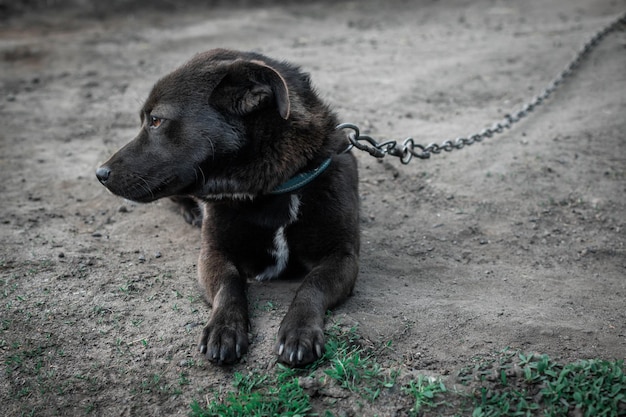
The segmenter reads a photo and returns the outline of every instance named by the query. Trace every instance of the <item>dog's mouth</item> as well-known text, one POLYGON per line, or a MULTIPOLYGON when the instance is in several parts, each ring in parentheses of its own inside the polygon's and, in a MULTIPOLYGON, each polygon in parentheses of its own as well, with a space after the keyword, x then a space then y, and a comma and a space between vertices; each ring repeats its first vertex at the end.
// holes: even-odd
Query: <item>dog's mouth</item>
POLYGON ((176 194, 170 190, 171 186, 175 181, 176 176, 171 176, 154 183, 152 183, 140 177, 136 178, 134 182, 125 184, 124 186, 118 188, 113 186, 113 184, 104 184, 110 191, 119 196, 129 200, 141 203, 147 203, 152 202, 158 199, 176 194))
POLYGON ((150 189, 145 189, 144 195, 140 196, 141 200, 135 200, 141 202, 151 202, 163 197, 167 197, 176 194, 170 190, 172 183, 174 183, 176 177, 172 176, 164 179, 159 182, 157 186, 150 189))

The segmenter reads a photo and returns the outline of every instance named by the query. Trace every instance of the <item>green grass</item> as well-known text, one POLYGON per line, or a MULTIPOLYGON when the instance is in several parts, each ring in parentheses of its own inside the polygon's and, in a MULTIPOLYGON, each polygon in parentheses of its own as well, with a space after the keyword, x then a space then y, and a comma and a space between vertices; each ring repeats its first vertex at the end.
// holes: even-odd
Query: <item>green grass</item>
POLYGON ((384 372, 380 364, 376 362, 373 351, 359 346, 357 342, 359 337, 354 327, 344 332, 336 325, 327 332, 327 341, 325 345, 325 356, 313 368, 317 368, 327 363, 324 373, 327 377, 335 381, 340 387, 355 393, 371 402, 375 401, 383 389, 393 387, 398 374, 395 370, 384 372))
POLYGON ((262 375, 259 371, 248 374, 234 373, 233 390, 226 393, 214 392, 212 401, 204 408, 195 400, 191 405, 192 411, 190 415, 196 417, 225 417, 246 416, 255 417, 278 416, 307 416, 312 409, 310 398, 299 384, 295 371, 279 366, 279 371, 272 376, 262 375))
POLYGON ((402 378, 398 365, 395 369, 386 369, 377 361, 375 349, 363 347, 355 328, 343 329, 339 326, 332 326, 327 332, 326 352, 323 358, 305 370, 293 370, 279 364, 273 372, 252 371, 246 374, 234 373, 232 389, 212 392, 203 406, 197 401, 192 403, 190 417, 279 416, 334 416, 331 410, 320 411, 320 402, 313 399, 324 395, 323 390, 331 386, 345 391, 345 398, 362 399, 375 406, 382 392, 388 391, 387 401, 406 404, 402 413, 409 416, 436 415, 447 415, 481 417, 518 416, 617 416, 626 415, 626 380, 623 361, 585 360, 562 365, 545 355, 528 355, 515 351, 505 350, 490 357, 478 357, 469 365, 460 370, 455 380, 462 385, 455 387, 452 378, 444 379, 420 375, 413 379, 402 378), (304 390, 302 380, 313 381, 314 390, 304 390), (401 378, 404 384, 396 389, 401 378))
POLYGON ((441 395, 447 393, 448 391, 443 382, 439 379, 420 375, 416 380, 412 380, 406 385, 402 387, 402 392, 414 400, 414 404, 408 412, 410 417, 418 416, 423 409, 428 408, 428 409, 435 408, 446 403, 444 401, 436 402, 436 399, 440 399, 444 397, 441 395))
POLYGON ((540 393, 546 406, 546 416, 554 416, 563 415, 572 410, 580 411, 585 416, 612 416, 620 414, 626 414, 626 380, 623 361, 611 362, 600 360, 584 360, 563 366, 550 361, 545 354, 535 363, 530 363, 525 369, 530 369, 526 374, 527 379, 535 383, 543 380, 540 393))
POLYGON ((574 415, 579 416, 613 416, 626 415, 626 378, 623 361, 584 360, 562 365, 545 355, 526 355, 522 353, 506 353, 496 361, 480 363, 470 372, 461 376, 473 375, 474 383, 467 383, 472 389, 471 394, 465 394, 464 408, 470 410, 473 417, 510 416, 524 416, 539 415, 550 417, 574 415))

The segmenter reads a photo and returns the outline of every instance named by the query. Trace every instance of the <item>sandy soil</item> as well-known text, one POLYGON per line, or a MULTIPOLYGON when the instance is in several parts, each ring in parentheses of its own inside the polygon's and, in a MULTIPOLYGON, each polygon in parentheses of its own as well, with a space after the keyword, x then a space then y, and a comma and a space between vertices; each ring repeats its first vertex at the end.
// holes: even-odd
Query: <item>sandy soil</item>
MULTIPOLYGON (((287 282, 251 283, 250 302, 253 314, 251 351, 245 362, 227 370, 205 363, 195 348, 209 311, 197 291, 195 268, 200 232, 185 223, 168 201, 140 206, 111 196, 94 178, 95 167, 136 134, 139 108, 154 81, 199 51, 215 47, 254 50, 298 63, 309 71, 322 96, 334 106, 343 121, 355 123, 375 137, 401 139, 411 134, 421 144, 478 132, 537 94, 570 60, 583 41, 626 9, 623 0, 530 0, 525 2, 457 1, 330 2, 293 5, 186 7, 162 1, 126 11, 93 6, 37 8, 27 14, 15 9, 0 22, 0 282, 2 303, 0 401, 8 415, 186 415, 190 402, 230 383, 233 370, 270 369, 276 364, 271 350, 276 331, 297 284, 287 282)), ((335 312, 334 320, 359 325, 359 334, 375 343, 393 342, 381 359, 408 372, 452 375, 476 356, 509 348, 541 352, 566 361, 584 358, 626 359, 626 49, 626 35, 623 30, 606 39, 576 75, 551 100, 510 131, 472 147, 404 165, 389 157, 382 163, 360 152, 363 244, 360 275, 355 295, 335 312)), ((405 415, 404 402, 390 395, 362 414, 405 415)), ((347 398, 336 406, 355 416, 347 398)))

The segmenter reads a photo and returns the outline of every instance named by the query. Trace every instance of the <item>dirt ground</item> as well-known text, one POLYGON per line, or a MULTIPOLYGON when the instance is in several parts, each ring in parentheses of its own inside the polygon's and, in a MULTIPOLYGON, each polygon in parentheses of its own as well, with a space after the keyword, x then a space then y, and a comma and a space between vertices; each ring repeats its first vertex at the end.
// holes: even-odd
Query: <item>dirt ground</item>
MULTIPOLYGON (((522 106, 552 80, 592 34, 626 10, 626 1, 588 0, 330 2, 290 4, 188 6, 164 1, 125 8, 121 1, 108 8, 80 0, 0 8, 0 114, 0 218, 1 354, 0 399, 6 415, 186 415, 192 400, 204 401, 206 393, 229 385, 234 371, 274 368, 273 340, 297 282, 251 283, 249 293, 252 317, 251 350, 243 364, 219 369, 204 361, 195 348, 209 312, 196 286, 196 261, 200 244, 199 230, 187 225, 168 200, 141 206, 112 196, 95 180, 94 168, 135 135, 139 125, 138 111, 153 82, 197 52, 216 47, 252 50, 300 64, 343 121, 355 123, 378 139, 414 137, 417 142, 430 143, 474 133, 522 106)), ((626 34, 623 30, 607 38, 573 78, 544 105, 510 131, 468 148, 405 165, 389 157, 382 163, 359 152, 362 222, 361 271, 354 296, 334 312, 333 320, 358 325, 362 337, 375 343, 393 342, 381 359, 405 372, 452 375, 476 356, 510 347, 569 361, 584 358, 626 359, 626 34)), ((363 415, 406 415, 402 401, 390 395, 363 415)), ((346 405, 343 415, 360 415, 346 405)))

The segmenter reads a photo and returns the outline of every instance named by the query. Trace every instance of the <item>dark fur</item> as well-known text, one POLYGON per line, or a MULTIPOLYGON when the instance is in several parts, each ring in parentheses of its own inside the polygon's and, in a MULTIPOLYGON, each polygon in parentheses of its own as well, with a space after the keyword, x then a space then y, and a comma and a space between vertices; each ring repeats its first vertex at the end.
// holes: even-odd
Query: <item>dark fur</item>
POLYGON ((199 280, 213 309, 200 341, 200 350, 214 363, 233 363, 248 350, 248 316, 245 280, 255 277, 305 277, 278 331, 276 351, 281 361, 293 366, 305 365, 320 357, 324 347, 323 328, 325 312, 343 301, 352 291, 357 277, 359 248, 357 170, 354 155, 342 152, 346 145, 344 136, 336 130, 337 118, 312 90, 308 76, 292 65, 272 60, 262 55, 224 50, 213 50, 198 55, 156 83, 140 114, 142 127, 138 135, 97 170, 98 179, 113 193, 134 201, 149 202, 164 197, 175 197, 188 223, 202 223, 202 248, 199 261, 199 280), (272 190, 296 174, 317 168, 327 157, 333 157, 329 168, 311 183, 289 194, 271 195, 272 190), (285 260, 284 242, 288 248, 288 262, 279 266, 279 259, 285 260))

